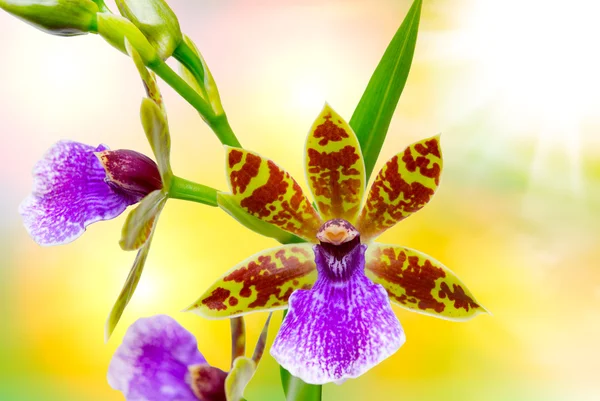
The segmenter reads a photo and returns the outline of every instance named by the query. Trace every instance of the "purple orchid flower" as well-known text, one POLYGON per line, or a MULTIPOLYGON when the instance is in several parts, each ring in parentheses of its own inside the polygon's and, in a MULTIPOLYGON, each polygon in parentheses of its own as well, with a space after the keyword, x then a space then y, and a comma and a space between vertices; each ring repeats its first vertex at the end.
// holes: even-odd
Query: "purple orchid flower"
POLYGON ((198 349, 196 338, 169 316, 158 315, 152 317, 139 319, 128 329, 121 344, 115 353, 108 369, 108 382, 111 387, 123 393, 127 401, 237 401, 242 399, 243 390, 253 375, 264 350, 269 322, 268 318, 260 336, 252 359, 244 357, 245 330, 242 322, 236 326, 232 325, 233 351, 232 369, 229 373, 209 365, 198 349))
POLYGON ((153 191, 162 188, 162 181, 156 163, 144 155, 131 150, 122 150, 110 151, 104 144, 96 147, 72 141, 65 140, 57 143, 49 149, 33 169, 34 181, 32 194, 21 203, 19 211, 23 218, 26 230, 38 244, 47 246, 65 244, 73 241, 83 234, 87 226, 95 222, 114 218, 121 214, 127 207, 136 203, 153 191))

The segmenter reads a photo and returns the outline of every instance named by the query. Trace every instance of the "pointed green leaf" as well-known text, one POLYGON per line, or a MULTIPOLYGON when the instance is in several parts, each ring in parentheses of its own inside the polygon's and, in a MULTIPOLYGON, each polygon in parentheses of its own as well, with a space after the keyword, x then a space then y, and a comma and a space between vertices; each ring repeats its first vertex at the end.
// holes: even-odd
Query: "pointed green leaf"
POLYGON ((407 79, 412 62, 416 41, 422 4, 422 0, 415 0, 404 20, 391 42, 372 76, 364 93, 350 121, 350 125, 358 137, 365 161, 367 182, 373 169, 382 146, 395 109, 407 79))
POLYGON ((145 98, 142 101, 140 113, 143 127, 156 159, 157 163, 163 182, 164 187, 168 190, 171 178, 173 174, 170 163, 170 150, 171 144, 169 130, 166 118, 160 107, 152 100, 145 98))
POLYGON ((118 322, 125 308, 133 295, 141 276, 147 257, 149 251, 152 238, 152 233, 144 245, 138 252, 133 265, 129 273, 125 283, 107 319, 105 326, 105 341, 108 341, 118 322))
POLYGON ((122 229, 122 236, 120 242, 121 248, 125 250, 134 250, 140 248, 149 238, 152 232, 158 217, 163 208, 167 198, 163 190, 155 190, 144 198, 135 209, 130 212, 122 229))

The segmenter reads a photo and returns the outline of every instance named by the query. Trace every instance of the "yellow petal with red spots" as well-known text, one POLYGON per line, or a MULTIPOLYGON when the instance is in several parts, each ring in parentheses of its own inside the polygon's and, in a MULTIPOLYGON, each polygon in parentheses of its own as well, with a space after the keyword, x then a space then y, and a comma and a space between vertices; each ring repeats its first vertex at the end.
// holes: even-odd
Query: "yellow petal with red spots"
POLYGON ((373 243, 368 246, 366 257, 366 275, 376 283, 381 284, 387 291, 391 301, 410 310, 433 316, 450 320, 467 320, 481 313, 487 313, 486 309, 481 306, 467 288, 456 275, 438 261, 421 252, 400 246, 373 243))
POLYGON ((308 241, 316 242, 316 234, 322 222, 318 214, 295 180, 285 171, 271 161, 252 152, 237 148, 226 147, 227 159, 226 166, 229 185, 234 198, 246 212, 266 222, 273 224, 286 231, 296 235, 308 241))
POLYGON ((283 309, 287 306, 288 298, 295 289, 310 289, 316 280, 317 274, 311 243, 284 245, 258 253, 237 265, 226 273, 219 279, 188 309, 206 318, 217 319, 239 316, 252 312, 283 309))
POLYGON ((430 200, 438 186, 443 163, 439 139, 439 135, 412 144, 403 151, 390 159, 380 171, 372 185, 356 225, 364 242, 374 238, 423 207, 430 200))
POLYGON ((314 123, 309 133, 306 144, 306 172, 308 181, 319 211, 324 220, 339 218, 354 222, 359 211, 365 188, 365 166, 357 137, 350 127, 327 103, 314 123))

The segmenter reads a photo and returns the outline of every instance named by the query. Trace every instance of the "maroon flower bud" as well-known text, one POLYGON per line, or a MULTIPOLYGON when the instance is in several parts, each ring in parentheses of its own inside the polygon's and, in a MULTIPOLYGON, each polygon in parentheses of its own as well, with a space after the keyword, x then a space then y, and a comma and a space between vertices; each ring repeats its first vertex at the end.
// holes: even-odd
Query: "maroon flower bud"
POLYGON ((116 191, 130 196, 139 200, 155 190, 163 188, 160 174, 157 165, 153 160, 142 154, 131 150, 107 150, 96 154, 106 172, 106 176, 105 181, 116 191))

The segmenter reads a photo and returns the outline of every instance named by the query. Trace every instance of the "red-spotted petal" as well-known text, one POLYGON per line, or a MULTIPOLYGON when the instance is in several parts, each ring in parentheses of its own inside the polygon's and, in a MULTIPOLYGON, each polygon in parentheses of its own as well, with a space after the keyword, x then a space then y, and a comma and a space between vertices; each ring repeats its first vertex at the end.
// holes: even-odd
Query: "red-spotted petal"
POLYGON ((430 200, 438 186, 442 167, 442 155, 438 136, 414 143, 388 161, 381 170, 375 180, 370 190, 365 204, 356 225, 364 241, 374 238, 423 207, 430 200))
POLYGON ((219 319, 243 315, 251 312, 282 309, 287 306, 288 299, 294 290, 311 288, 317 277, 313 251, 310 244, 291 244, 281 246, 260 252, 237 265, 219 279, 188 309, 206 318, 219 319))
POLYGON ((286 231, 312 242, 316 242, 316 233, 323 222, 295 180, 285 171, 270 160, 266 159, 255 153, 237 148, 226 147, 227 155, 227 161, 226 166, 229 185, 234 198, 245 211, 266 222, 273 224, 286 231))
POLYGON ((433 316, 450 320, 467 320, 481 313, 487 312, 476 300, 471 293, 455 274, 438 261, 418 251, 395 245, 373 243, 368 246, 366 257, 366 274, 374 282, 382 285, 387 291, 391 301, 410 310, 433 316))
POLYGON ((309 133, 306 144, 306 171, 308 182, 314 197, 318 210, 324 220, 340 218, 354 222, 359 211, 365 188, 365 170, 364 163, 358 140, 352 129, 327 103, 314 123, 309 133))

